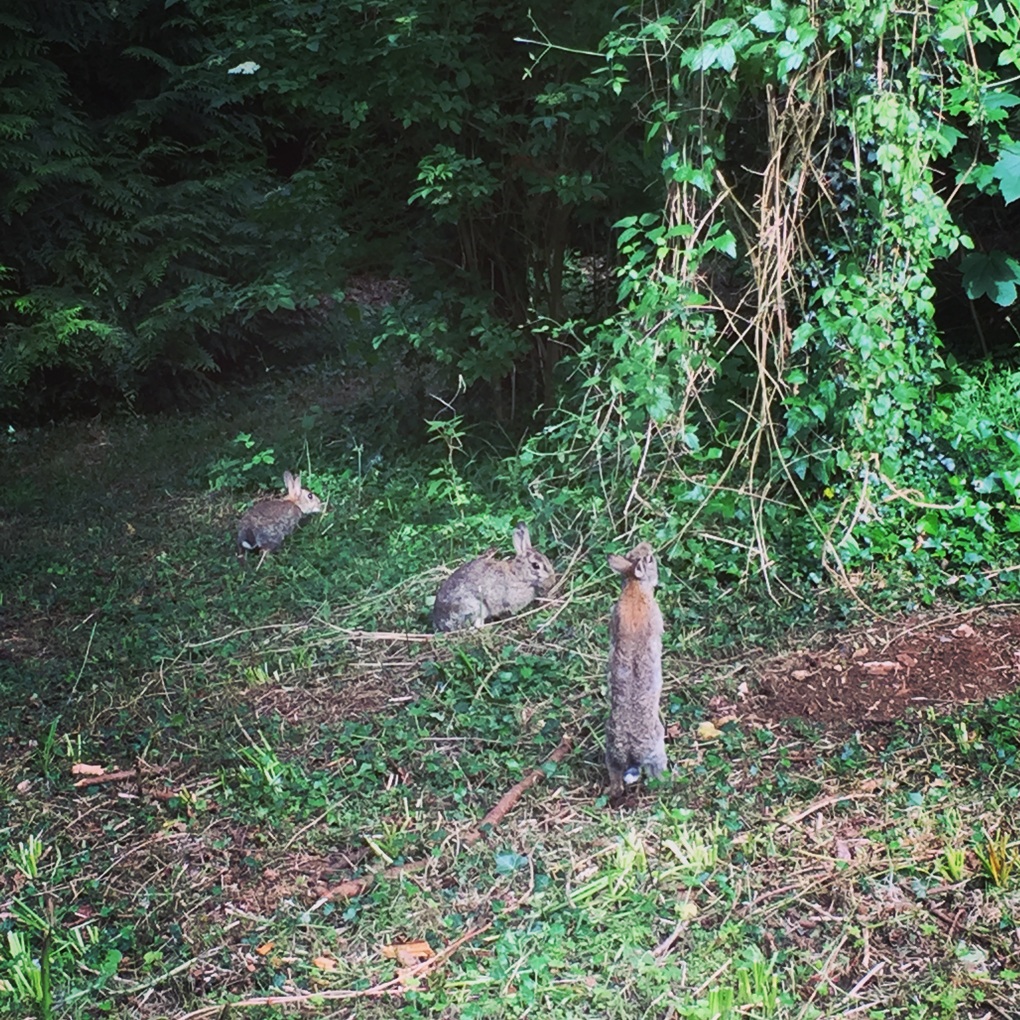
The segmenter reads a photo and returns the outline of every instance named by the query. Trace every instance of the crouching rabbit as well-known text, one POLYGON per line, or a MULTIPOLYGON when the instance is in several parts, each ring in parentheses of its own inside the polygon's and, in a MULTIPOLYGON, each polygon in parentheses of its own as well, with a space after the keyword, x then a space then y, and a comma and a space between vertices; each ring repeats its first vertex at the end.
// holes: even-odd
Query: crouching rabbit
POLYGON ((555 572, 548 558, 532 547, 527 526, 521 522, 513 532, 513 543, 516 555, 512 560, 498 560, 493 549, 458 568, 443 582, 436 597, 433 610, 433 623, 436 631, 451 631, 482 626, 487 619, 515 613, 549 590, 555 581, 555 572))

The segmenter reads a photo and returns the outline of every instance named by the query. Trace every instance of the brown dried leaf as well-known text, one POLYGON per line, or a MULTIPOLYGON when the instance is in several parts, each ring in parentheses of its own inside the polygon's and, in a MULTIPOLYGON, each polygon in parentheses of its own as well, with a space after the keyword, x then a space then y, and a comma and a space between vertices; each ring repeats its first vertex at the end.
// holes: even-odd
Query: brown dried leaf
POLYGON ((899 662, 889 661, 872 661, 862 663, 861 667, 863 671, 871 675, 885 675, 899 671, 902 667, 899 662))
POLYGON ((256 948, 257 953, 262 956, 266 956, 274 947, 274 942, 270 941, 256 948))
POLYGON ((913 656, 904 652, 897 655, 897 661, 909 668, 917 665, 918 660, 913 656))
POLYGON ((326 971, 334 971, 337 967, 337 961, 328 957, 320 956, 312 959, 312 965, 321 970, 326 971))
POLYGON ((106 771, 104 767, 96 765, 91 765, 83 763, 75 763, 71 769, 72 775, 84 775, 97 776, 104 775, 106 771))
POLYGON ((976 632, 973 627, 966 623, 962 623, 950 632, 956 637, 963 638, 973 637, 976 632))
POLYGON ((736 706, 725 695, 716 695, 711 698, 708 703, 708 712, 711 717, 734 717, 737 711, 736 706))
POLYGON ((395 959, 401 967, 411 967, 434 956, 434 952, 427 942, 420 940, 407 943, 395 944, 390 944, 382 947, 382 953, 384 957, 395 959))
POLYGON ((807 670, 793 670, 790 675, 793 679, 799 681, 803 681, 808 679, 813 675, 811 671, 807 670))
POLYGON ((721 731, 711 721, 705 721, 700 723, 697 729, 697 735, 700 740, 708 740, 715 739, 721 736, 721 731))

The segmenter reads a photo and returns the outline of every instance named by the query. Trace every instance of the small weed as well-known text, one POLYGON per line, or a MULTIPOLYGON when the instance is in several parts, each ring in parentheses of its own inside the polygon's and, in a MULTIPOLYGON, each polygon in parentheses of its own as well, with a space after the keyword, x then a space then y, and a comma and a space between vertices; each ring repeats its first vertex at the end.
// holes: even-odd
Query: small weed
POLYGON ((9 901, 3 941, 0 945, 0 991, 37 1010, 45 1020, 53 1016, 55 1005, 64 1011, 73 1003, 103 987, 116 972, 123 954, 104 937, 104 932, 98 925, 75 918, 73 907, 61 908, 57 896, 69 872, 60 854, 34 836, 8 854, 8 863, 31 882, 9 901))
MULTIPOLYGON (((210 491, 216 491, 228 488, 240 488, 245 486, 256 471, 264 465, 275 465, 275 456, 272 447, 254 453, 249 456, 221 457, 210 462, 207 468, 210 491)), ((243 447, 244 451, 251 451, 256 446, 256 442, 249 433, 241 432, 234 438, 233 443, 243 447)))
POLYGON ((1002 888, 1008 887, 1014 868, 1020 859, 1015 844, 1010 844, 1008 833, 1003 829, 999 829, 997 833, 983 837, 974 847, 974 851, 982 864, 986 875, 995 887, 1002 888))
POLYGON ((939 871, 953 883, 962 881, 965 873, 965 851, 960 848, 954 848, 948 847, 944 852, 938 866, 939 871))

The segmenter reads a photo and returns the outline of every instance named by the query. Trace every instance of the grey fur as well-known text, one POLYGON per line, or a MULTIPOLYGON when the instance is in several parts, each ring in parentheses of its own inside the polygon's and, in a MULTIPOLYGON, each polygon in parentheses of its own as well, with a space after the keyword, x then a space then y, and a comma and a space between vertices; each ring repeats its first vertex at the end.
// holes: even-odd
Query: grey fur
POLYGON ((510 561, 496 559, 494 549, 459 567, 442 584, 436 597, 433 610, 433 623, 436 631, 449 631, 482 626, 487 619, 507 615, 518 611, 549 590, 555 582, 555 572, 549 560, 540 552, 532 547, 527 526, 520 522, 514 530, 513 540, 516 556, 510 561))
POLYGON ((259 549, 261 553, 258 566, 260 566, 268 553, 276 551, 282 544, 284 540, 297 526, 303 515, 321 512, 323 508, 321 498, 300 486, 300 476, 285 470, 283 477, 287 490, 287 496, 262 501, 252 506, 241 518, 238 529, 237 546, 238 554, 244 559, 249 550, 259 549))
POLYGON ((642 542, 624 557, 611 553, 608 558, 609 567, 623 576, 623 588, 610 622, 610 648, 608 666, 610 709, 606 730, 606 763, 610 779, 610 802, 615 805, 622 799, 625 785, 636 784, 643 770, 652 776, 659 776, 666 767, 664 732, 659 710, 662 685, 661 650, 663 619, 654 597, 654 589, 659 579, 652 546, 642 542))

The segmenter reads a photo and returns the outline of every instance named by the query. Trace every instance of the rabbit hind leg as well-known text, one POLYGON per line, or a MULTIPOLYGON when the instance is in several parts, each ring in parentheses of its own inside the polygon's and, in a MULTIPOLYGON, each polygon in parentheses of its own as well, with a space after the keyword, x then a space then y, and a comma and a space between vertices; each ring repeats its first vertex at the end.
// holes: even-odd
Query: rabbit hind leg
POLYGON ((619 761, 607 750, 605 761, 609 776, 609 784, 608 793, 610 806, 616 807, 622 801, 628 781, 627 777, 628 773, 627 763, 619 761))

